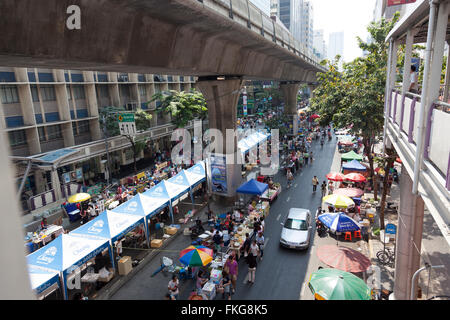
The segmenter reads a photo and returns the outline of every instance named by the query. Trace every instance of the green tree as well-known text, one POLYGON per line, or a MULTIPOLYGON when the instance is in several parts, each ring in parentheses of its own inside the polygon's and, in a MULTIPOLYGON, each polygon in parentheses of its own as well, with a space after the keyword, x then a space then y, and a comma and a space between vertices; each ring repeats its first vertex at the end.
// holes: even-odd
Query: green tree
POLYGON ((179 128, 185 127, 188 123, 190 121, 197 118, 204 119, 207 117, 207 108, 205 100, 202 93, 194 89, 189 92, 184 91, 180 92, 173 90, 162 92, 158 92, 153 95, 151 100, 148 103, 155 101, 160 101, 161 103, 157 109, 158 114, 171 114, 172 123, 179 128))
MULTIPOLYGON (((99 113, 99 118, 100 124, 103 129, 106 124, 106 137, 111 137, 120 135, 120 132, 118 120, 118 113, 128 112, 125 108, 121 107, 111 106, 100 108, 99 113)), ((136 129, 139 132, 147 131, 151 127, 151 123, 152 115, 141 109, 134 112, 136 129)), ((136 160, 137 156, 146 146, 149 139, 145 137, 143 138, 135 139, 135 137, 130 135, 123 135, 130 141, 132 148, 133 152, 134 164, 134 171, 136 175, 137 173, 136 160)))
MULTIPOLYGON (((311 100, 311 106, 313 110, 321 115, 320 125, 329 125, 332 121, 337 128, 349 128, 351 133, 361 137, 364 148, 364 153, 368 160, 370 168, 370 175, 372 183, 374 178, 374 147, 383 130, 384 122, 384 95, 385 91, 388 44, 384 40, 400 16, 396 13, 391 21, 383 19, 378 22, 373 22, 366 28, 371 35, 372 41, 368 43, 363 42, 358 36, 357 40, 360 48, 368 53, 365 57, 357 58, 351 62, 343 64, 343 72, 337 71, 337 65, 339 61, 339 55, 333 62, 325 61, 323 65, 328 65, 328 70, 318 75, 319 86, 314 90, 314 96, 311 100)), ((381 219, 382 228, 384 228, 384 219, 381 219)))

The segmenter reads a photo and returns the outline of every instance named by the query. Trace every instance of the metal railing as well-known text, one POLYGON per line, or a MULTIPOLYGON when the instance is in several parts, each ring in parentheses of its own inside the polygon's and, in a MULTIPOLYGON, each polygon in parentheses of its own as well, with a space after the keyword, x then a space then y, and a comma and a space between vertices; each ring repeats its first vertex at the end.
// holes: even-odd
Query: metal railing
POLYGON ((220 13, 258 33, 267 39, 272 41, 280 46, 285 48, 309 63, 322 70, 326 70, 320 64, 320 60, 299 41, 295 39, 289 31, 287 31, 253 4, 246 0, 211 0, 209 1, 201 1, 204 5, 215 11, 220 13), (213 1, 215 5, 212 4, 213 1))

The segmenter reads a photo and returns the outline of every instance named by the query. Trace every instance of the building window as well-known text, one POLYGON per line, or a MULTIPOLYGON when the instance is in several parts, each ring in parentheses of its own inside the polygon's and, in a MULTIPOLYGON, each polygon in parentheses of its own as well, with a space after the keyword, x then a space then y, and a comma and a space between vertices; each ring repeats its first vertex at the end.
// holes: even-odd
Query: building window
POLYGON ((19 130, 17 131, 12 131, 8 132, 9 138, 10 143, 11 147, 23 145, 27 144, 26 139, 26 135, 25 130, 19 130))
POLYGON ((45 128, 43 127, 38 127, 39 139, 40 142, 48 141, 47 140, 45 132, 45 128))
POLYGON ((32 97, 33 102, 39 102, 39 97, 38 90, 36 85, 32 85, 30 86, 32 97))
POLYGON ((139 85, 138 87, 140 96, 146 96, 147 91, 145 86, 143 85, 139 85))
POLYGON ((99 85, 97 86, 96 87, 97 91, 97 95, 101 98, 108 98, 109 96, 108 87, 105 85, 99 85))
POLYGON ((62 134, 60 125, 54 125, 52 126, 47 126, 46 128, 47 136, 48 140, 53 140, 62 138, 62 134))
POLYGON ((74 100, 85 99, 85 93, 84 86, 80 85, 76 85, 72 87, 74 96, 74 100))
POLYGON ((68 84, 66 87, 68 99, 69 101, 73 99, 72 98, 70 87, 68 84))
POLYGON ((79 121, 77 124, 78 130, 78 134, 81 134, 89 132, 89 121, 79 121))
POLYGON ((19 103, 19 98, 17 88, 16 86, 9 86, 3 85, 5 86, 0 86, 0 90, 1 100, 3 104, 19 103))
POLYGON ((55 91, 53 86, 40 86, 40 89, 43 102, 44 101, 54 101, 56 100, 56 96, 55 91))

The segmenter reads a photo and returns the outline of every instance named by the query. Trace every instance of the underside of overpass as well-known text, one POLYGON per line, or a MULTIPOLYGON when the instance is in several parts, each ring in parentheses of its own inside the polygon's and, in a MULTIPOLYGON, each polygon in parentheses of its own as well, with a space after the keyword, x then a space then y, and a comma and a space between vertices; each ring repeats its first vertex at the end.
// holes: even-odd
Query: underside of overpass
POLYGON ((43 67, 69 69, 205 76, 210 75, 239 75, 247 79, 266 79, 286 81, 315 82, 317 71, 321 71, 321 67, 304 59, 287 48, 240 24, 196 0, 121 0, 86 1, 82 0, 49 0, 45 1, 21 0, 1 0, 0 5, 2 16, 0 23, 0 65, 18 67, 43 67), (77 5, 80 9, 80 29, 69 30, 66 23, 72 16, 67 13, 67 8, 72 5, 77 5))

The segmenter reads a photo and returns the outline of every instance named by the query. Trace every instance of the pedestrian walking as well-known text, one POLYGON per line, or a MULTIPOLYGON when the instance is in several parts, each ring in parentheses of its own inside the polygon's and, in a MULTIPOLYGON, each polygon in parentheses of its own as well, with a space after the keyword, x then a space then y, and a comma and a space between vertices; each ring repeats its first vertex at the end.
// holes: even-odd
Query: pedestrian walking
POLYGON ((231 286, 232 284, 230 276, 226 271, 222 271, 222 279, 220 285, 220 287, 223 291, 223 298, 227 300, 231 300, 231 286))
POLYGON ((178 298, 179 291, 178 286, 179 288, 179 282, 176 275, 174 275, 173 274, 171 282, 170 280, 168 286, 169 293, 173 299, 173 300, 177 300, 178 298))
POLYGON ((304 157, 305 165, 308 165, 309 155, 309 153, 308 152, 304 152, 303 157, 304 157))
POLYGON ((236 284, 238 273, 238 264, 236 260, 234 255, 230 255, 224 266, 224 271, 228 274, 230 275, 232 286, 232 293, 235 293, 236 288, 236 284))
POLYGON ((262 232, 259 232, 256 237, 256 241, 259 247, 260 256, 260 260, 264 259, 263 258, 263 256, 265 240, 262 232))
POLYGON ((292 173, 290 169, 288 169, 287 172, 287 188, 291 188, 290 187, 292 184, 293 178, 294 178, 292 173))
POLYGON ((260 250, 256 240, 257 239, 253 240, 251 245, 250 246, 250 250, 249 254, 253 254, 253 256, 258 257, 260 253, 260 250))
POLYGON ((323 181, 322 185, 321 186, 322 196, 323 198, 326 194, 326 192, 327 186, 326 181, 323 181))
POLYGON ((317 186, 319 183, 319 182, 316 176, 314 176, 312 180, 313 190, 313 192, 316 192, 317 186))
POLYGON ((251 251, 247 257, 246 261, 248 265, 248 282, 252 284, 255 282, 256 269, 257 265, 256 256, 253 255, 251 251))
POLYGON ((312 164, 314 159, 313 157, 313 153, 312 150, 309 154, 309 156, 311 164, 312 164))

